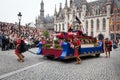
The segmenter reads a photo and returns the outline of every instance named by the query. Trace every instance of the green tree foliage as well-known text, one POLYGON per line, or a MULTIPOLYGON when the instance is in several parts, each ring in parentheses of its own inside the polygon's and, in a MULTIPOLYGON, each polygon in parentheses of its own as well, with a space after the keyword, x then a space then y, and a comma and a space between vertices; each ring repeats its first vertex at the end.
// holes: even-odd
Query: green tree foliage
POLYGON ((48 31, 44 31, 43 35, 47 38, 49 37, 49 32, 48 31))

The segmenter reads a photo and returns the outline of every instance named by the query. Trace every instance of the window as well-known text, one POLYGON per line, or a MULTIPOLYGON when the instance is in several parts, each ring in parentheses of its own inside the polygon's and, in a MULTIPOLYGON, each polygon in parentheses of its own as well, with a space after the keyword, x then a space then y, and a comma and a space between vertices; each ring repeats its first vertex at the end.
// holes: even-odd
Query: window
POLYGON ((70 17, 68 13, 68 21, 70 17))
POLYGON ((117 26, 117 31, 119 31, 119 23, 117 26))
POLYGON ((73 18, 75 18, 75 10, 73 10, 73 18))
POLYGON ((91 20, 91 31, 93 31, 93 24, 94 24, 93 20, 91 20))
POLYGON ((69 23, 67 23, 68 29, 69 27, 69 23))
POLYGON ((94 24, 93 20, 91 20, 91 36, 93 36, 93 24, 94 24))
POLYGON ((93 36, 93 30, 91 33, 91 36, 93 36))
POLYGON ((88 32, 88 20, 86 20, 86 32, 88 32))
POLYGON ((112 31, 114 31, 114 24, 112 27, 112 31))
POLYGON ((65 30, 64 25, 63 23, 62 26, 63 29, 61 30, 65 30))
POLYGON ((81 13, 79 13, 79 17, 81 17, 81 13))
POLYGON ((99 30, 99 26, 100 24, 99 19, 97 19, 97 30, 99 30))
POLYGON ((103 18, 103 30, 106 30, 106 20, 107 19, 103 18))
POLYGON ((56 29, 55 29, 57 32, 57 23, 56 25, 56 29))
POLYGON ((59 33, 61 30, 61 24, 59 24, 59 33))

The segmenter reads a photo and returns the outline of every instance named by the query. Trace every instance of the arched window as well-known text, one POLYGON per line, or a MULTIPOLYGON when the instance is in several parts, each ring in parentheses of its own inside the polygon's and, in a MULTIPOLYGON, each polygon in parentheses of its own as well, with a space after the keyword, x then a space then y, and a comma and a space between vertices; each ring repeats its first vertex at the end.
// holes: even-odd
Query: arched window
POLYGON ((67 26, 69 29, 69 23, 68 21, 67 26))
POLYGON ((106 20, 107 19, 103 18, 103 30, 106 30, 106 20))
POLYGON ((59 33, 61 30, 61 24, 59 24, 59 33))
POLYGON ((116 39, 120 39, 120 34, 118 32, 116 35, 116 39))
POLYGON ((55 29, 57 32, 57 23, 56 25, 56 29, 55 29))
POLYGON ((86 31, 88 34, 88 20, 86 20, 86 31))
POLYGON ((98 36, 98 40, 103 40, 104 39, 104 35, 100 33, 98 36))
POLYGON ((64 25, 63 23, 62 26, 62 30, 65 30, 64 25))
POLYGON ((94 24, 93 20, 91 20, 91 36, 93 36, 93 24, 94 24))
POLYGON ((93 20, 91 20, 91 31, 93 31, 93 24, 94 24, 93 20))
POLYGON ((68 13, 68 21, 70 17, 70 16, 68 13))
POLYGON ((114 38, 114 34, 113 33, 111 34, 110 35, 111 40, 115 39, 114 38))
POLYGON ((79 17, 81 17, 81 13, 79 13, 79 17))
POLYGON ((93 36, 93 30, 91 33, 91 36, 93 36))
POLYGON ((114 24, 112 27, 112 31, 114 31, 114 24))
POLYGON ((120 25, 118 23, 117 27, 117 31, 119 31, 120 29, 120 25))
POLYGON ((73 18, 75 18, 75 10, 73 10, 73 18))
POLYGON ((97 19, 97 30, 99 30, 99 26, 100 24, 99 19, 97 19))

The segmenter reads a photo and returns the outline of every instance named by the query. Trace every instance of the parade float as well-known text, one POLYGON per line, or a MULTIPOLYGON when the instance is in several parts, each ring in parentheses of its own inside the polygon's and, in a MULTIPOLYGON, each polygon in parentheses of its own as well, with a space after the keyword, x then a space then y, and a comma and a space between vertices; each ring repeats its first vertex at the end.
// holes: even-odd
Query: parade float
POLYGON ((71 31, 66 33, 65 32, 57 33, 53 35, 57 38, 55 40, 53 39, 52 41, 48 40, 48 42, 46 39, 46 42, 42 41, 39 42, 39 46, 37 54, 39 55, 43 55, 44 57, 51 58, 55 59, 58 58, 63 60, 66 59, 74 58, 75 57, 74 54, 74 48, 71 47, 69 40, 72 39, 74 35, 78 35, 76 36, 80 39, 81 43, 81 52, 80 57, 85 56, 96 55, 94 56, 99 57, 101 53, 105 52, 104 51, 103 47, 103 43, 101 42, 97 43, 96 38, 95 38, 91 36, 83 35, 81 31, 77 31, 75 32, 71 31))
POLYGON ((53 33, 55 40, 54 38, 51 42, 51 40, 47 40, 46 43, 42 41, 39 42, 39 48, 37 53, 38 55, 42 55, 48 58, 54 58, 54 59, 58 58, 63 60, 72 58, 76 57, 74 55, 74 47, 71 47, 70 39, 71 40, 72 40, 74 35, 76 35, 81 42, 81 49, 79 50, 80 54, 81 52, 80 57, 85 56, 96 55, 94 56, 99 57, 101 53, 105 52, 104 51, 103 42, 99 41, 101 42, 97 42, 96 38, 92 37, 93 36, 88 36, 84 34, 83 33, 82 26, 83 28, 82 23, 76 15, 76 21, 79 25, 80 26, 79 28, 81 29, 73 30, 73 25, 67 26, 69 27, 68 32, 62 32, 54 34, 53 33))

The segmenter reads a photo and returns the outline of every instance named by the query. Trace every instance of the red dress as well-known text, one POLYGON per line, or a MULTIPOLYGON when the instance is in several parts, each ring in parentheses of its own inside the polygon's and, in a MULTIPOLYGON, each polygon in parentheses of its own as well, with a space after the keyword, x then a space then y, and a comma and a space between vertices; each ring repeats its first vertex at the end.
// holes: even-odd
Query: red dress
POLYGON ((110 42, 109 41, 105 41, 105 50, 106 52, 110 52, 110 42))
MULTIPOLYGON (((81 54, 79 54, 79 48, 81 47, 76 47, 78 48, 73 48, 75 49, 74 56, 77 57, 81 54)), ((73 42, 74 47, 77 46, 81 45, 81 44, 80 40, 77 40, 73 42)))
MULTIPOLYGON (((17 54, 21 53, 19 49, 17 47, 15 50, 15 54, 17 54)), ((21 44, 22 40, 20 39, 17 40, 17 45, 20 44, 21 44)))

